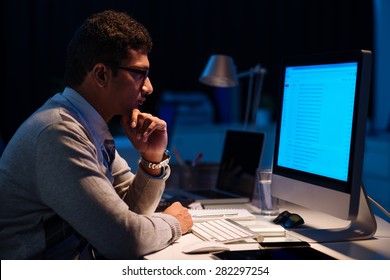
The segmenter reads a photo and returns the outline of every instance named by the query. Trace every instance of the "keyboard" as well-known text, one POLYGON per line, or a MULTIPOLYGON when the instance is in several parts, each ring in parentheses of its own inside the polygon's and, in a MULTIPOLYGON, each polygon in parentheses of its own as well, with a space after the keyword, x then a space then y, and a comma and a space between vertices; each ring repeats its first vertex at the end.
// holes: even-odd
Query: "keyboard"
POLYGON ((250 230, 246 227, 230 219, 215 219, 217 220, 212 220, 200 222, 195 222, 191 230, 193 234, 206 241, 215 241, 225 243, 230 243, 247 239, 254 238, 257 242, 261 242, 264 238, 260 235, 250 230))

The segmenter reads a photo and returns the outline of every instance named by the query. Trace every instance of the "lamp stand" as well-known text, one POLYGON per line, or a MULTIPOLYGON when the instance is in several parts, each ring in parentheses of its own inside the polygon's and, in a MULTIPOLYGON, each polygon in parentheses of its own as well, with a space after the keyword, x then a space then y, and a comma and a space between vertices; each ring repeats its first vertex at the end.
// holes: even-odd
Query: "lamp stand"
POLYGON ((239 79, 247 76, 249 77, 248 92, 247 96, 245 114, 244 125, 244 129, 246 129, 249 123, 254 124, 256 121, 256 116, 258 107, 260 103, 264 77, 267 71, 264 67, 263 69, 259 63, 256 66, 245 72, 239 73, 238 76, 239 79), (253 85, 254 81, 255 77, 255 85, 253 85))

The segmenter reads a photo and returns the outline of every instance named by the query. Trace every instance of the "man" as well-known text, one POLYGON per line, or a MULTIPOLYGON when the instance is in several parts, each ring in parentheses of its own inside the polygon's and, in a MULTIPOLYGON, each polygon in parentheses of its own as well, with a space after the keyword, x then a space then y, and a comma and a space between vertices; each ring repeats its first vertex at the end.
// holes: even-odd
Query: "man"
POLYGON ((187 209, 176 202, 162 213, 154 213, 170 173, 169 156, 166 151, 168 141, 166 123, 160 119, 137 109, 153 91, 148 75, 149 64, 148 55, 152 46, 151 38, 146 28, 126 14, 114 11, 105 11, 89 17, 76 32, 68 47, 65 68, 65 90, 51 98, 20 127, 5 149, 0 161, 0 259, 90 258, 99 257, 114 259, 137 258, 143 255, 162 249, 175 241, 192 227, 192 220, 187 209), (116 151, 107 123, 115 115, 121 115, 121 125, 126 135, 141 155, 138 171, 134 175, 127 164, 116 151))

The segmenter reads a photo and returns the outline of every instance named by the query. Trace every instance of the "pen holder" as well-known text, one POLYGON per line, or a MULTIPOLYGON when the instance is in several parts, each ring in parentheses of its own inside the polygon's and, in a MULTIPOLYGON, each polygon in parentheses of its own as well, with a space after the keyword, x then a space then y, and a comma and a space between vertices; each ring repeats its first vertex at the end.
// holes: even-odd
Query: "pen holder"
POLYGON ((194 166, 187 164, 179 166, 179 180, 180 188, 185 189, 193 189, 198 187, 197 179, 199 175, 197 166, 194 166))
POLYGON ((171 169, 171 174, 166 183, 166 188, 171 189, 177 188, 186 189, 192 189, 197 188, 208 189, 216 187, 219 167, 219 164, 215 163, 200 163, 195 166, 188 165, 172 164, 170 165, 171 169))

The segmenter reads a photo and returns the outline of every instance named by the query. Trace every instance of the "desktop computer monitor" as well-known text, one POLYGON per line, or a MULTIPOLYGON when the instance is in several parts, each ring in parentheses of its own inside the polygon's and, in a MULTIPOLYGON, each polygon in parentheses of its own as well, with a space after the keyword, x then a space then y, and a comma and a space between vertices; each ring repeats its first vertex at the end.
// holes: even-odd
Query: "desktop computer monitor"
POLYGON ((282 65, 273 166, 272 195, 283 200, 329 214, 352 223, 345 229, 308 229, 299 232, 319 241, 333 241, 369 238, 376 232, 376 224, 367 201, 362 181, 362 172, 367 114, 370 88, 371 70, 371 52, 362 50, 284 58, 282 65))

